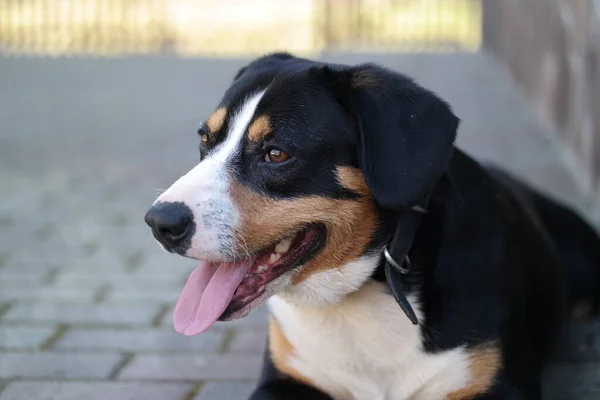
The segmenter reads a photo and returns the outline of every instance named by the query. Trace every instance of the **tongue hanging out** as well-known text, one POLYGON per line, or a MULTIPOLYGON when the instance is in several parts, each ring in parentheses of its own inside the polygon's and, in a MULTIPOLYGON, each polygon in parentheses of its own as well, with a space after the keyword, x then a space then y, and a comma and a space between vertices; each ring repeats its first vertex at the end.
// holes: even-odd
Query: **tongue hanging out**
POLYGON ((229 263, 223 263, 203 262, 192 272, 185 285, 174 311, 174 327, 177 332, 190 336, 202 333, 218 320, 230 303, 236 290, 252 266, 254 260, 248 259, 229 263))
POLYGON ((192 272, 185 285, 174 311, 174 327, 177 332, 190 336, 199 334, 205 331, 219 319, 226 320, 231 317, 233 313, 239 311, 263 294, 267 285, 272 281, 302 261, 304 257, 310 254, 318 248, 319 229, 311 228, 297 234, 292 238, 286 238, 262 253, 246 259, 233 262, 203 262, 192 272))

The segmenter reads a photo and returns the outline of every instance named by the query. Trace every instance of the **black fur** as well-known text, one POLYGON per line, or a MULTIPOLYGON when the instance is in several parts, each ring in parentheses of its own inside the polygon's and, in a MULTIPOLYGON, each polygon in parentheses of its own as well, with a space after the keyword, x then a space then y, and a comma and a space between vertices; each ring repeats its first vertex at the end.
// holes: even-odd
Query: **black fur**
MULTIPOLYGON (((484 167, 453 145, 459 121, 446 103, 408 78, 375 65, 346 66, 314 62, 279 53, 258 59, 240 70, 221 102, 231 114, 248 94, 269 87, 255 114, 271 116, 276 134, 259 144, 247 142, 235 162, 237 176, 255 189, 274 197, 317 195, 341 198, 356 196, 336 182, 336 166, 353 166, 361 168, 378 204, 379 229, 367 251, 380 247, 393 234, 399 213, 432 192, 428 215, 424 217, 410 253, 414 268, 404 282, 406 292, 418 293, 425 321, 421 326, 426 351, 437 352, 460 346, 472 347, 485 343, 496 343, 502 352, 502 367, 491 390, 479 399, 541 399, 540 376, 542 367, 564 322, 569 305, 576 301, 589 300, 597 307, 600 288, 600 239, 584 220, 573 212, 501 171, 484 167), (293 155, 289 162, 275 165, 262 163, 265 148, 274 144, 293 155)), ((273 366, 267 353, 261 382, 251 399, 327 399, 327 395, 280 375, 273 366)), ((372 279, 383 279, 377 271, 372 279)))
POLYGON ((342 72, 323 67, 326 72, 325 79, 331 83, 339 101, 343 104, 353 119, 357 140, 358 165, 363 172, 368 184, 379 204, 389 209, 404 209, 415 205, 431 192, 435 183, 442 175, 451 154, 459 122, 458 118, 451 112, 449 105, 425 89, 417 85, 408 78, 375 65, 368 64, 345 70, 342 72))

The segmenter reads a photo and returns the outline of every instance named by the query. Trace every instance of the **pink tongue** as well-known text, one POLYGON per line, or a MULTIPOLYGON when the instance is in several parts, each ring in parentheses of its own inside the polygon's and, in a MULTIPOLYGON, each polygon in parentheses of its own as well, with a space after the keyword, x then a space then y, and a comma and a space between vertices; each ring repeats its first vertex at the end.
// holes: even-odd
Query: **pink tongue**
POLYGON ((174 327, 177 332, 190 336, 202 333, 217 321, 230 303, 235 291, 252 266, 253 260, 244 260, 230 263, 203 262, 191 273, 174 310, 174 327))

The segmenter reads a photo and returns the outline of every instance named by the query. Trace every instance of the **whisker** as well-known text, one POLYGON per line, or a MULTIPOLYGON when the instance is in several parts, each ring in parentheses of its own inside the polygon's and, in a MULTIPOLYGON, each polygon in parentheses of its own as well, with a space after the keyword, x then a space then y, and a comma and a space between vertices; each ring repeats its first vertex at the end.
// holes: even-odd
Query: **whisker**
POLYGON ((240 246, 241 246, 243 251, 245 252, 247 259, 250 259, 251 255, 249 250, 248 245, 244 237, 240 234, 238 232, 234 231, 234 235, 240 240, 240 246))

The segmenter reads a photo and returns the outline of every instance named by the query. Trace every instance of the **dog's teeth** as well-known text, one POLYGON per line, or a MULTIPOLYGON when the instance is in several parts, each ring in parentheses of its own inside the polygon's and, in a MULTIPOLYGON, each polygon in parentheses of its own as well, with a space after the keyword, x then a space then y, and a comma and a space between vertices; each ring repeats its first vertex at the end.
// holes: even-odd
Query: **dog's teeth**
POLYGON ((275 252, 279 254, 283 254, 288 251, 292 243, 292 239, 291 238, 287 238, 278 243, 275 247, 275 252))
POLYGON ((275 262, 281 258, 281 254, 276 253, 272 253, 270 256, 268 263, 271 264, 275 263, 275 262))
POLYGON ((257 271, 255 272, 260 273, 261 273, 267 270, 267 266, 265 265, 261 265, 257 267, 257 271))

